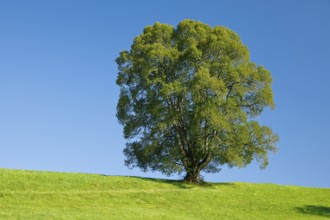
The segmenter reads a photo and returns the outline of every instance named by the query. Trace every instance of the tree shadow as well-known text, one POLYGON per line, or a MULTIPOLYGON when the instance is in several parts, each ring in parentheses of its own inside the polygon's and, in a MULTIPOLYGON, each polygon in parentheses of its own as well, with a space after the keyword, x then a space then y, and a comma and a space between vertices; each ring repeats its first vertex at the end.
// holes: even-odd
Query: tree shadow
POLYGON ((306 214, 319 216, 326 217, 330 218, 330 207, 322 206, 311 205, 307 205, 305 206, 296 208, 296 210, 300 212, 301 213, 306 214))
POLYGON ((164 183, 173 185, 177 187, 177 188, 184 189, 190 189, 197 186, 200 187, 205 187, 212 188, 215 184, 204 182, 200 185, 190 184, 186 182, 183 180, 174 180, 166 179, 150 178, 146 177, 132 176, 128 176, 129 178, 133 178, 140 179, 157 183, 164 183))
MULTIPOLYGON (((186 182, 183 180, 172 180, 168 179, 152 178, 136 176, 124 176, 126 177, 134 179, 146 180, 147 181, 158 183, 164 183, 173 185, 181 189, 190 189, 196 187, 214 188, 215 187, 221 185, 226 186, 230 186, 234 184, 230 183, 219 183, 203 182, 202 184, 198 185, 194 184, 190 184, 186 182)), ((109 176, 111 175, 107 175, 101 174, 101 176, 109 176)))

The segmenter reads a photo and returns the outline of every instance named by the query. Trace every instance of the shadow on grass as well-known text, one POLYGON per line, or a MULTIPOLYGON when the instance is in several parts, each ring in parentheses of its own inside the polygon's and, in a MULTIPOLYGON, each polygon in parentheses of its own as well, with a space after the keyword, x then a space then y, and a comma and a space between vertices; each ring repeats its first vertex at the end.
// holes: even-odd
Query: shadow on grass
POLYGON ((137 179, 144 180, 157 183, 164 183, 173 185, 181 189, 187 189, 192 188, 192 186, 188 184, 181 180, 173 180, 163 179, 151 178, 145 177, 133 176, 129 176, 129 178, 133 178, 137 179))
POLYGON ((301 213, 306 214, 318 216, 326 217, 330 218, 330 207, 322 206, 311 205, 307 205, 305 206, 296 208, 297 211, 301 213))
MULTIPOLYGON (((183 180, 175 180, 163 179, 153 178, 134 176, 127 176, 125 177, 130 178, 148 181, 158 183, 164 183, 173 185, 181 189, 190 189, 197 186, 198 185, 193 184, 189 184, 183 180)), ((213 183, 203 182, 199 187, 213 188, 216 186, 230 186, 234 184, 230 183, 213 183)), ((103 176, 107 176, 108 175, 104 175, 100 174, 103 176)))

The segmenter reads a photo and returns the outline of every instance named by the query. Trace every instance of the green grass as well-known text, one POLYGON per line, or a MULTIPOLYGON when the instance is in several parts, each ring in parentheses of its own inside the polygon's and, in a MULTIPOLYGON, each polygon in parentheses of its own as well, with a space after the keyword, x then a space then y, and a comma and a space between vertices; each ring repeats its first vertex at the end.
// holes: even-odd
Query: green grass
POLYGON ((330 219, 330 189, 310 188, 269 184, 232 183, 214 183, 203 186, 192 186, 176 181, 130 177, 107 176, 87 174, 78 174, 0 169, 0 219, 31 219, 35 220, 42 219, 148 219, 242 219, 293 219, 330 219))

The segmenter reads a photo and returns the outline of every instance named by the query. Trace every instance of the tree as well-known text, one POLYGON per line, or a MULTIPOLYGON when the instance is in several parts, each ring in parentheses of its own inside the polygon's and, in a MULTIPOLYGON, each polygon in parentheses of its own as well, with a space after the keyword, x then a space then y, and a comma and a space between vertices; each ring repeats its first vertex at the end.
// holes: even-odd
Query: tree
POLYGON ((255 159, 261 164, 261 168, 265 168, 268 163, 268 151, 276 151, 276 143, 279 137, 268 127, 262 126, 255 120, 265 107, 274 108, 270 72, 263 67, 250 61, 249 52, 246 46, 242 44, 238 35, 232 31, 222 26, 211 27, 205 24, 191 20, 183 20, 176 28, 166 24, 156 23, 152 26, 145 27, 143 33, 135 38, 130 51, 122 51, 116 60, 119 70, 117 83, 120 87, 120 96, 117 107, 117 116, 124 129, 124 137, 129 140, 123 153, 127 156, 125 164, 131 167, 140 167, 143 171, 152 170, 157 170, 167 175, 185 172, 185 181, 192 183, 201 183, 200 172, 219 172, 222 165, 245 167, 255 159))

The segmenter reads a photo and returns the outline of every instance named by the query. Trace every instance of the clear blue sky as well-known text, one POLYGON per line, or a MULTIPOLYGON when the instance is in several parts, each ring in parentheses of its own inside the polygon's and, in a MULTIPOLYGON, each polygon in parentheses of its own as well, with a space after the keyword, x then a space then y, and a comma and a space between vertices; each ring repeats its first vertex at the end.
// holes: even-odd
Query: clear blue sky
MULTIPOLYGON (((97 173, 112 175, 134 175, 150 177, 168 178, 157 173, 142 173, 138 169, 130 170, 124 166, 124 157, 122 153, 125 143, 122 133, 122 129, 115 116, 119 90, 115 83, 117 67, 114 61, 120 51, 129 49, 134 37, 142 32, 144 27, 158 21, 174 25, 187 18, 201 21, 212 26, 219 25, 225 26, 237 32, 250 51, 252 61, 264 66, 272 72, 276 110, 266 111, 260 118, 261 123, 268 125, 280 135, 279 152, 270 156, 270 164, 267 169, 261 171, 255 163, 244 169, 229 169, 224 167, 222 172, 215 174, 204 174, 206 181, 227 182, 233 181, 248 182, 265 182, 316 187, 330 187, 330 0, 312 0, 273 1, 256 0, 186 1, 106 1, 80 0, 32 1, 2 0, 0 5, 0 167, 5 168, 74 172, 97 173)), ((181 178, 176 175, 170 178, 181 178)))

